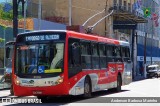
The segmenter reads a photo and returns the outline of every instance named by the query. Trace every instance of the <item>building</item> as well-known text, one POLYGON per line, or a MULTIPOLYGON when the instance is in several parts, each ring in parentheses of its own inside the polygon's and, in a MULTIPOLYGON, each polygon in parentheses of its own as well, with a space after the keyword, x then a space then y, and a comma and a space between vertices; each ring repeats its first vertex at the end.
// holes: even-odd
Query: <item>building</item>
MULTIPOLYGON (((104 36, 110 37, 123 40, 128 40, 129 42, 129 37, 131 33, 130 31, 126 30, 125 31, 119 30, 114 30, 114 26, 117 25, 113 23, 117 22, 117 17, 118 18, 121 18, 119 20, 127 20, 139 22, 138 19, 135 14, 135 11, 131 11, 133 10, 133 4, 134 4, 136 0, 90 0, 80 0, 82 1, 74 0, 46 0, 42 0, 42 9, 41 13, 42 19, 43 19, 56 22, 61 23, 68 25, 69 25, 69 18, 71 18, 71 25, 81 25, 89 18, 99 12, 100 12, 105 9, 105 11, 101 14, 98 15, 89 21, 85 26, 85 28, 94 24, 100 19, 106 15, 110 13, 109 9, 113 8, 116 9, 115 12, 116 10, 115 14, 107 18, 97 25, 93 31, 93 33, 95 33, 99 35, 104 36), (69 8, 71 8, 71 14, 69 14, 69 8), (71 5, 69 7, 69 1, 71 1, 71 5), (123 10, 124 14, 120 13, 120 11, 122 12, 123 10), (118 10, 119 13, 117 13, 117 10, 118 10), (126 11, 127 14, 125 14, 126 11), (122 36, 124 35, 126 35, 126 36, 122 36), (120 15, 122 16, 117 16, 120 15), (128 18, 129 15, 129 20, 128 18), (131 15, 132 13, 132 17, 131 15)), ((28 14, 29 16, 38 18, 38 14, 39 0, 28 0, 28 14)))
POLYGON ((104 36, 121 40, 127 41, 131 43, 132 52, 131 53, 134 67, 133 67, 134 72, 135 72, 136 68, 135 70, 134 68, 136 65, 136 59, 134 59, 136 56, 136 51, 133 50, 136 46, 135 40, 136 40, 135 32, 138 23, 145 23, 149 22, 147 20, 143 18, 143 14, 138 14, 140 13, 135 10, 137 9, 135 6, 138 2, 140 6, 141 0, 89 0, 80 0, 82 1, 76 0, 46 0, 40 0, 43 1, 37 0, 29 0, 28 3, 28 8, 27 12, 28 16, 40 18, 39 16, 41 15, 41 18, 47 20, 55 22, 62 23, 68 25, 76 25, 81 26, 88 19, 94 15, 98 13, 103 12, 102 13, 96 16, 87 23, 84 27, 84 29, 87 29, 88 27, 93 25, 102 18, 107 15, 113 10, 114 10, 113 14, 112 14, 108 17, 96 25, 92 33, 100 36, 104 36), (40 13, 40 8, 39 8, 40 6, 42 10, 40 13), (36 15, 34 14, 37 13, 36 15))
MULTIPOLYGON (((135 48, 135 58, 137 57, 137 60, 135 59, 135 63, 138 63, 136 64, 135 65, 136 68, 135 75, 137 75, 137 76, 141 74, 143 77, 144 71, 144 65, 146 62, 146 65, 155 64, 160 64, 160 52, 159 31, 158 18, 154 20, 151 18, 153 18, 153 14, 157 14, 155 15, 159 16, 159 8, 160 4, 158 0, 148 0, 146 3, 146 0, 142 0, 142 6, 148 8, 146 7, 151 7, 151 16, 150 16, 147 18, 146 18, 148 21, 148 23, 142 24, 138 24, 137 27, 136 32, 137 34, 136 41, 135 41, 137 45, 135 48)), ((139 11, 141 10, 142 12, 142 8, 139 8, 139 10, 137 10, 138 14, 142 14, 144 13, 139 11)))

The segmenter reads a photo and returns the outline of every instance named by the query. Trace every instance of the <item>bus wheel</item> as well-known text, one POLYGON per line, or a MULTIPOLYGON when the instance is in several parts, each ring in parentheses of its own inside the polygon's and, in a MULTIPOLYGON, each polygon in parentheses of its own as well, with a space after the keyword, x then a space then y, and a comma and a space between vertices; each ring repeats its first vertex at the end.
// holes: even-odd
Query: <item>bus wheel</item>
POLYGON ((156 74, 155 77, 158 78, 158 74, 156 74))
POLYGON ((85 78, 84 87, 84 98, 90 98, 91 96, 91 91, 92 93, 91 88, 91 83, 89 77, 87 77, 85 78))
POLYGON ((122 81, 121 76, 119 74, 117 77, 117 86, 116 91, 119 92, 121 91, 122 81))

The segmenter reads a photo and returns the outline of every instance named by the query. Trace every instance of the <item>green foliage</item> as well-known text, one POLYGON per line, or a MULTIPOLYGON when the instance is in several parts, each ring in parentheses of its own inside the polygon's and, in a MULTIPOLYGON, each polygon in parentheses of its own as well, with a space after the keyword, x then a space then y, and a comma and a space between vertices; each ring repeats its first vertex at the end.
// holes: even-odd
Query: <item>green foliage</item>
POLYGON ((5 41, 5 39, 1 38, 0 39, 0 43, 5 41))
MULTIPOLYGON (((8 12, 3 11, 4 4, 0 4, 0 19, 12 21, 10 20, 13 20, 13 9, 8 12)), ((19 20, 20 19, 24 17, 22 15, 18 15, 19 20)), ((12 4, 11 3, 11 5, 12 5, 12 4)))

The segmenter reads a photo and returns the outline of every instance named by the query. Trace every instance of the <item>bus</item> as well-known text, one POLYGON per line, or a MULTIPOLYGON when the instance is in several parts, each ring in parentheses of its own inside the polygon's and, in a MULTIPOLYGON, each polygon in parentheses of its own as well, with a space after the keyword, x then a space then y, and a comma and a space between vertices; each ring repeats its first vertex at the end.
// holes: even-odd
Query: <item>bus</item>
POLYGON ((12 78, 11 79, 12 73, 12 61, 13 53, 14 49, 15 41, 10 41, 6 43, 5 48, 5 52, 6 50, 5 55, 6 53, 5 58, 5 63, 6 61, 5 66, 6 64, 5 69, 5 73, 4 74, 5 78, 5 82, 9 84, 10 85, 9 89, 10 87, 10 93, 13 95, 12 78))
POLYGON ((5 69, 4 74, 0 81, 0 84, 1 82, 4 86, 4 88, 11 88, 11 80, 12 78, 11 77, 12 73, 11 75, 12 71, 12 59, 14 47, 15 42, 14 41, 10 41, 6 43, 5 46, 5 69))
POLYGON ((13 79, 13 90, 15 96, 36 96, 43 101, 50 96, 55 96, 78 95, 82 95, 87 98, 92 96, 92 92, 94 92, 106 89, 112 89, 118 92, 121 91, 121 86, 128 84, 132 82, 132 68, 130 56, 130 44, 127 42, 112 39, 103 37, 97 36, 65 30, 46 30, 42 31, 36 31, 19 34, 16 39, 14 55, 12 71, 13 79))

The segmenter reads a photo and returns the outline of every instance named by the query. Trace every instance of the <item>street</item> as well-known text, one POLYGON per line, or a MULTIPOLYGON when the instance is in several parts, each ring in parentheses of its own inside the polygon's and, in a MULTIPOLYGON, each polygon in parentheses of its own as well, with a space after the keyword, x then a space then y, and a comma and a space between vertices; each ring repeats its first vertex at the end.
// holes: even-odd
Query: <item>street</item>
MULTIPOLYGON (((45 103, 39 105, 43 105, 41 106, 50 105, 54 105, 52 104, 61 105, 75 105, 83 103, 87 103, 86 106, 88 103, 92 103, 94 105, 98 105, 95 103, 102 103, 102 105, 110 104, 111 105, 116 106, 120 104, 118 103, 112 103, 107 101, 107 97, 109 99, 113 98, 114 99, 122 97, 122 99, 126 97, 160 97, 160 77, 159 79, 155 78, 151 78, 153 79, 147 79, 139 81, 132 82, 130 85, 127 85, 122 87, 122 91, 118 93, 105 90, 99 92, 93 93, 93 98, 87 99, 82 98, 81 96, 71 97, 57 97, 53 99, 54 98, 49 99, 47 104, 45 103)), ((23 99, 25 98, 30 99, 37 99, 37 98, 33 96, 29 97, 20 97, 10 96, 9 94, 9 90, 1 90, 0 92, 1 96, 0 97, 2 102, 2 98, 8 98, 23 99)), ((153 104, 151 103, 133 103, 135 104, 127 103, 120 103, 121 105, 132 106, 137 105, 141 106, 142 105, 153 106, 153 104)), ((16 105, 14 104, 16 103, 0 103, 0 105, 0 106, 3 105, 7 106, 10 105, 16 105)), ((157 106, 160 104, 158 103, 154 103, 154 106, 157 105, 157 106)), ((26 104, 16 104, 17 105, 22 105, 24 106, 26 104)), ((38 104, 31 104, 29 105, 34 105, 36 106, 38 104)))

